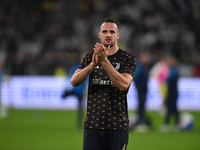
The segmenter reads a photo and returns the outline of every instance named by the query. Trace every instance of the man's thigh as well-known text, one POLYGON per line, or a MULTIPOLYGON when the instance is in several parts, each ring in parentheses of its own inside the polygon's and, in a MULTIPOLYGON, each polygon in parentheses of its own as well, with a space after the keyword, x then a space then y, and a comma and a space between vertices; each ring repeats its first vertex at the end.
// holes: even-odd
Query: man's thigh
POLYGON ((129 131, 119 130, 115 131, 112 131, 112 136, 109 137, 111 137, 110 141, 111 140, 110 144, 111 146, 109 150, 126 150, 127 148, 129 136, 129 131))
POLYGON ((127 147, 129 134, 128 131, 118 130, 117 131, 111 130, 104 130, 88 129, 84 129, 84 135, 83 146, 83 150, 126 150, 127 147))
POLYGON ((105 146, 103 137, 99 134, 98 130, 94 129, 84 129, 84 133, 83 146, 83 150, 106 150, 106 147, 105 146))

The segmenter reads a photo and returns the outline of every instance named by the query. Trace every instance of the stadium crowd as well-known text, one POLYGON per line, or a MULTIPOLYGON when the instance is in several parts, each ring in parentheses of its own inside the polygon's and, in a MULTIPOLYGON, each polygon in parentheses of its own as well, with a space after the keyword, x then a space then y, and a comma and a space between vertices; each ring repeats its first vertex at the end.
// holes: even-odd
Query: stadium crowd
POLYGON ((200 1, 196 0, 108 0, 65 0, 2 0, 0 7, 0 60, 3 64, 3 70, 4 74, 13 75, 54 75, 57 68, 62 68, 66 73, 75 62, 77 53, 82 54, 92 50, 94 45, 98 40, 99 22, 107 17, 112 17, 116 19, 120 22, 120 36, 119 43, 121 48, 134 53, 137 57, 138 52, 145 50, 149 51, 153 57, 152 62, 156 62, 160 57, 160 52, 171 53, 176 56, 180 63, 179 68, 182 76, 200 76, 200 1))

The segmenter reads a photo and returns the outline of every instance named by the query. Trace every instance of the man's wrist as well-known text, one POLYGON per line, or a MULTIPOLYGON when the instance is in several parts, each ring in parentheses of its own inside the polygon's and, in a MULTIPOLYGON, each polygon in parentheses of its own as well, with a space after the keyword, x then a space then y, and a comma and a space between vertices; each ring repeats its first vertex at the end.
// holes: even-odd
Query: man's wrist
POLYGON ((91 61, 90 65, 95 68, 97 65, 92 62, 91 61))
POLYGON ((110 60, 106 59, 105 60, 100 62, 102 65, 103 66, 108 63, 110 62, 108 61, 110 60))

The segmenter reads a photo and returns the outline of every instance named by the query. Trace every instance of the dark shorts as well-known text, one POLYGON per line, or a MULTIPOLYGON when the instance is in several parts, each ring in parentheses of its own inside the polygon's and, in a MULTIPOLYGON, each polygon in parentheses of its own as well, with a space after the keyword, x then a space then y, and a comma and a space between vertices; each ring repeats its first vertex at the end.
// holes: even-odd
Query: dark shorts
POLYGON ((108 130, 90 129, 84 129, 84 135, 83 146, 83 150, 126 150, 128 142, 129 135, 129 131, 119 130, 108 130))

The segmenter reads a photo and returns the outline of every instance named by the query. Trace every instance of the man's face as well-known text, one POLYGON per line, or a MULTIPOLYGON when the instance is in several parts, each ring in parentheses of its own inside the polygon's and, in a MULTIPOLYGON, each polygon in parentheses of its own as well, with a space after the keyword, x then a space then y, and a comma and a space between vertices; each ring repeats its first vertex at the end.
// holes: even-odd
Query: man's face
POLYGON ((99 34, 99 38, 101 39, 101 43, 106 47, 108 47, 110 44, 110 47, 114 46, 116 44, 118 37, 119 39, 119 34, 117 25, 114 23, 103 23, 101 26, 99 34))

